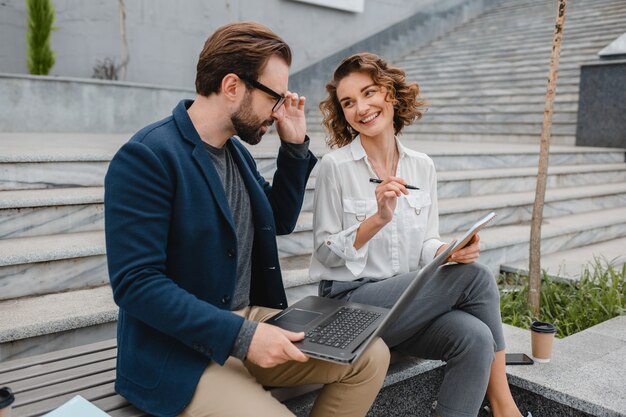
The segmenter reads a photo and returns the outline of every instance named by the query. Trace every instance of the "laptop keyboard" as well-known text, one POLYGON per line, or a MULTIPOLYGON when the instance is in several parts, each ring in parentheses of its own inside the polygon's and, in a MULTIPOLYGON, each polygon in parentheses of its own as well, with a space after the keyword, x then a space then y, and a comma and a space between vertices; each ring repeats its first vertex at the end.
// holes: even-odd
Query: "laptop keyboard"
POLYGON ((340 348, 345 348, 369 326, 373 322, 382 314, 373 312, 350 308, 343 307, 326 321, 310 331, 306 335, 307 340, 311 342, 323 345, 340 348))

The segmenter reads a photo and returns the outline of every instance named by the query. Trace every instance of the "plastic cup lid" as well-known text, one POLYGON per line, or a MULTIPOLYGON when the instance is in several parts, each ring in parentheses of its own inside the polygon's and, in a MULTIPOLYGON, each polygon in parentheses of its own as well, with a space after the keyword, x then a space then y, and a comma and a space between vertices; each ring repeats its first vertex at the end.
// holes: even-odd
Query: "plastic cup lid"
POLYGON ((13 394, 10 388, 8 387, 3 387, 5 388, 0 388, 0 409, 10 406, 14 401, 15 399, 13 394))
POLYGON ((532 330, 539 333, 554 333, 556 332, 556 328, 553 324, 544 322, 536 321, 534 322, 533 322, 531 326, 531 330, 532 330))

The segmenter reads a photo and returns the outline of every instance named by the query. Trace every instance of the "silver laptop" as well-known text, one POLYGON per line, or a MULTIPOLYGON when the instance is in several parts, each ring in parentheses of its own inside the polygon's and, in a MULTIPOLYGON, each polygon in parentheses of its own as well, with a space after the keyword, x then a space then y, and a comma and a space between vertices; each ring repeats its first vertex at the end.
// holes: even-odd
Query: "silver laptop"
POLYGON ((383 333, 390 324, 394 322, 416 295, 446 260, 450 254, 466 246, 473 236, 495 218, 496 214, 491 212, 471 226, 461 238, 452 241, 448 247, 417 273, 415 278, 395 303, 391 309, 315 296, 308 296, 274 316, 267 323, 295 332, 305 332, 305 339, 294 344, 302 351, 311 357, 338 363, 349 364, 355 361, 365 350, 371 341, 383 333))
POLYGON ((434 274, 437 268, 443 264, 452 250, 456 249, 455 241, 417 273, 415 278, 399 298, 391 309, 316 296, 308 296, 274 316, 266 322, 293 332, 305 332, 305 339, 293 344, 310 357, 343 364, 353 363, 365 350, 370 343, 377 337, 397 318, 418 292, 434 274))

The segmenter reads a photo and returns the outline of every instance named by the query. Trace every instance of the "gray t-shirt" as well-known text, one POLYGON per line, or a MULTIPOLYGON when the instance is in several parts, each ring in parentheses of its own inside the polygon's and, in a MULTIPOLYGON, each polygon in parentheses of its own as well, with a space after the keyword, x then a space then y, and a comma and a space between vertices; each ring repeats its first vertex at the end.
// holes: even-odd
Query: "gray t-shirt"
MULTIPOLYGON (((231 310, 237 310, 242 309, 249 305, 249 296, 251 281, 251 270, 252 248, 254 237, 253 215, 251 209, 249 194, 242 177, 228 147, 216 148, 206 143, 204 144, 222 182, 235 226, 237 239, 237 272, 234 296, 231 305, 231 310)), ((234 357, 244 360, 258 323, 250 320, 245 320, 230 353, 234 357)), ((294 144, 283 142, 281 144, 288 156, 296 158, 305 158, 308 154, 309 138, 302 144, 294 144)))

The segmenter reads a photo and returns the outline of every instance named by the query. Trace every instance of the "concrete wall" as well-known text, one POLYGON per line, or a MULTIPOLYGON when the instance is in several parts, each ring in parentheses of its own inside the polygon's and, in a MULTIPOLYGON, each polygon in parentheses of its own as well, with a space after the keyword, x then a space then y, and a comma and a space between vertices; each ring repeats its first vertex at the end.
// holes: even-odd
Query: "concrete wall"
POLYGON ((39 76, 21 76, 0 74, 0 122, 0 132, 80 132, 103 133, 132 133, 146 125, 170 115, 174 106, 183 98, 194 98, 196 90, 129 83, 61 77, 39 76))
MULTIPOLYGON (((284 38, 294 49, 293 73, 352 44, 387 28, 424 8, 440 2, 436 0, 364 0, 364 13, 355 13, 288 0, 126 0, 126 24, 130 58, 127 81, 187 88, 193 88, 197 58, 206 37, 218 27, 232 21, 253 20, 266 24, 284 38)), ((120 61, 120 44, 118 2, 114 0, 54 0, 58 30, 53 32, 51 43, 58 59, 50 75, 67 77, 90 78, 97 61, 108 57, 120 61)), ((2 0, 0 4, 0 73, 27 74, 25 35, 26 17, 25 0, 2 0)))

